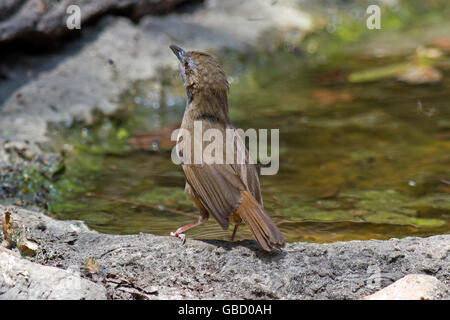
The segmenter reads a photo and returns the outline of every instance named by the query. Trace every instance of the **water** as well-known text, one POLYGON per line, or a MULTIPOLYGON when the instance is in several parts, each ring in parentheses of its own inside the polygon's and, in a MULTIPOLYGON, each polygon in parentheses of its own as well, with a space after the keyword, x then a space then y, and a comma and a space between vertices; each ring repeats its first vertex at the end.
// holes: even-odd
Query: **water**
MULTIPOLYGON (((450 233, 450 222, 450 81, 448 55, 441 58, 443 80, 438 84, 410 85, 387 78, 365 83, 350 83, 340 79, 350 72, 410 61, 411 56, 383 57, 361 57, 354 53, 341 59, 318 61, 306 54, 299 56, 285 50, 276 50, 267 54, 256 53, 246 59, 232 53, 221 57, 227 73, 233 77, 230 94, 231 118, 237 128, 280 128, 280 169, 277 175, 260 177, 265 207, 288 241, 330 242, 335 241, 377 239, 450 233)), ((77 151, 68 162, 68 175, 72 175, 75 187, 50 204, 50 210, 60 218, 85 220, 90 227, 101 232, 124 234, 144 232, 165 235, 196 219, 172 211, 196 214, 196 209, 184 195, 184 178, 181 168, 171 163, 169 151, 159 148, 145 151, 131 149, 126 140, 135 130, 152 130, 181 121, 185 104, 185 93, 175 72, 164 72, 165 77, 136 83, 124 96, 122 102, 124 110, 132 110, 132 114, 105 120, 90 130, 75 129, 68 139, 77 151), (138 203, 160 207, 152 208, 138 203)), ((212 218, 208 223, 187 232, 187 237, 206 239, 229 239, 232 230, 223 231, 212 218)), ((237 239, 252 238, 245 225, 238 232, 237 239)))

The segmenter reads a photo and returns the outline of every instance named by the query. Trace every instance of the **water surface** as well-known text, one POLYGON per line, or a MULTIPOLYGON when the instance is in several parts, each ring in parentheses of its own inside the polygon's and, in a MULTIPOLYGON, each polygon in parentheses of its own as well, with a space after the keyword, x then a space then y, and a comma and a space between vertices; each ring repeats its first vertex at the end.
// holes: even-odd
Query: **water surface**
MULTIPOLYGON (((230 100, 231 118, 237 128, 280 128, 280 169, 278 175, 260 177, 265 207, 288 241, 328 242, 345 240, 388 239, 393 237, 424 236, 450 232, 450 78, 448 54, 444 53, 438 63, 444 79, 438 84, 413 85, 400 82, 390 77, 362 83, 352 83, 344 79, 353 72, 414 61, 414 54, 386 57, 362 56, 354 52, 323 60, 300 46, 301 51, 281 49, 255 53, 245 58, 231 52, 220 56, 231 81, 230 100)), ((181 121, 185 105, 185 94, 176 72, 164 69, 159 78, 136 83, 122 98, 123 109, 130 111, 118 118, 101 120, 95 128, 81 127, 75 129, 67 140, 75 146, 74 155, 67 165, 75 187, 50 204, 50 210, 63 219, 84 219, 89 226, 101 232, 124 234, 144 232, 165 235, 196 219, 173 211, 196 214, 196 209, 184 194, 184 177, 180 167, 171 163, 169 151, 156 145, 148 150, 133 150, 126 141, 135 131, 156 129, 181 121)), ((206 239, 228 239, 232 230, 224 231, 211 218, 210 222, 186 232, 188 237, 206 239)), ((252 238, 247 228, 242 226, 237 239, 252 238)))

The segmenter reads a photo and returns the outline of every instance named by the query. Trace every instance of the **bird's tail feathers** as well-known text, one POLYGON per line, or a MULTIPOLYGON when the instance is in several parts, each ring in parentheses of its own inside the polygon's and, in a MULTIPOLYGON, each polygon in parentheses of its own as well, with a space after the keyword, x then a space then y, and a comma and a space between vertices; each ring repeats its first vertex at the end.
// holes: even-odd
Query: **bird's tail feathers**
POLYGON ((235 212, 237 212, 253 234, 255 238, 264 250, 270 252, 275 247, 280 248, 285 246, 285 241, 281 233, 275 224, 270 218, 259 203, 254 198, 249 192, 241 190, 242 200, 235 212))

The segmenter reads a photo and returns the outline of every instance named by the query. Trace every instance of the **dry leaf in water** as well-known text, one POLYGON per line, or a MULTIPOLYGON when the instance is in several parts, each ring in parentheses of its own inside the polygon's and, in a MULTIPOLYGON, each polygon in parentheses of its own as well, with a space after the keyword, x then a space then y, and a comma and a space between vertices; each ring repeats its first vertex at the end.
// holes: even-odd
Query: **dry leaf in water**
POLYGON ((134 147, 140 149, 151 150, 155 150, 159 148, 171 148, 175 145, 176 141, 172 141, 171 138, 172 132, 180 127, 180 123, 176 123, 151 131, 141 131, 137 132, 129 139, 129 143, 134 147))
POLYGON ((433 45, 439 48, 440 49, 444 50, 448 52, 450 52, 450 38, 439 38, 432 41, 432 45, 433 45))

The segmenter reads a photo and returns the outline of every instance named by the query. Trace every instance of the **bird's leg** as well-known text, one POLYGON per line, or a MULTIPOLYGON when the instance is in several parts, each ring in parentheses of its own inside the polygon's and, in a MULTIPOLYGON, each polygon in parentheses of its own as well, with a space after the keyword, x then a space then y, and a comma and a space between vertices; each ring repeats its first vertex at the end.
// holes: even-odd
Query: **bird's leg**
POLYGON ((231 241, 233 242, 238 228, 239 226, 242 222, 242 220, 238 213, 235 210, 229 217, 229 222, 234 225, 233 234, 232 232, 231 241))
POLYGON ((235 224, 233 232, 231 238, 231 242, 235 241, 234 240, 235 235, 240 224, 240 223, 236 224, 235 224))
POLYGON ((208 219, 209 215, 207 214, 205 214, 201 211, 200 217, 199 217, 198 221, 190 223, 179 228, 174 232, 171 232, 170 235, 176 237, 180 238, 182 240, 182 244, 184 244, 186 240, 184 232, 192 228, 205 223, 208 219))

